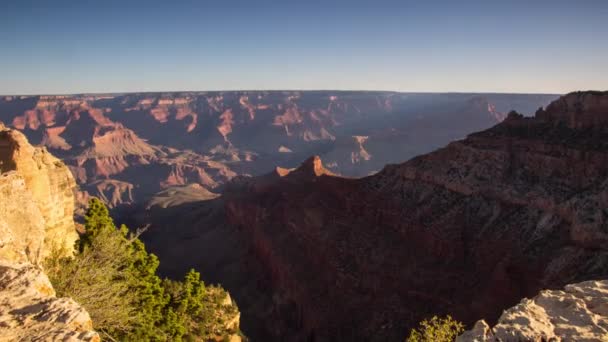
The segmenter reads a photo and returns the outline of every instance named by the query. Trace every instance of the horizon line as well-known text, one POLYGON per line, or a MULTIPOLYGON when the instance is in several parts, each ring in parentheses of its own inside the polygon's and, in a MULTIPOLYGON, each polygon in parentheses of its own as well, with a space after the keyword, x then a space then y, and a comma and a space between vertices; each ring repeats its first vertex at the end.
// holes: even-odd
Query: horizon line
POLYGON ((492 94, 515 95, 563 95, 574 92, 587 91, 602 91, 593 89, 581 90, 572 90, 564 93, 558 92, 511 92, 489 91, 408 91, 386 90, 339 89, 236 89, 232 90, 221 89, 217 90, 163 90, 155 91, 151 90, 135 91, 122 91, 100 92, 96 91, 90 92, 29 93, 0 94, 0 97, 20 96, 19 97, 29 96, 33 97, 38 96, 67 96, 90 95, 115 95, 138 94, 152 94, 157 93, 161 94, 168 93, 216 93, 259 92, 338 92, 381 93, 410 94, 492 94))

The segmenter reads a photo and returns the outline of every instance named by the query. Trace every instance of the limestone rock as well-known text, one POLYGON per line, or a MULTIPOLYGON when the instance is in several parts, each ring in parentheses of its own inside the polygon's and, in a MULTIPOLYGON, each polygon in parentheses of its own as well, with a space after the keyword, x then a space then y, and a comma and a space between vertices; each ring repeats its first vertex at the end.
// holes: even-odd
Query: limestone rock
POLYGON ((5 173, 0 175, 0 259, 5 259, 15 261, 30 261, 36 263, 39 259, 39 254, 43 249, 45 233, 45 221, 38 207, 35 203, 31 194, 26 187, 25 181, 20 175, 14 172, 5 173))
POLYGON ((462 335, 458 336, 456 341, 460 342, 469 341, 474 341, 479 342, 484 341, 488 341, 494 338, 490 326, 483 320, 479 320, 481 321, 476 322, 472 329, 468 331, 465 331, 462 335))
POLYGON ((5 261, 0 261, 0 322, 0 341, 100 341, 99 335, 92 330, 92 324, 90 316, 81 306, 71 299, 67 298, 56 298, 54 290, 46 275, 39 268, 27 263, 13 263, 5 261))
POLYGON ((517 305, 505 311, 499 319, 494 328, 490 329, 485 321, 478 321, 472 330, 466 332, 457 338, 456 342, 515 341, 608 341, 608 280, 602 281, 589 281, 568 285, 563 290, 545 290, 532 299, 524 299, 517 305))
POLYGON ((0 126, 0 188, 4 195, 0 198, 0 210, 8 212, 0 218, 0 230, 6 231, 11 230, 10 234, 2 235, 3 238, 19 239, 18 235, 22 234, 20 242, 13 244, 0 244, 0 255, 5 254, 4 249, 15 248, 25 243, 27 248, 23 253, 30 256, 26 259, 35 263, 39 261, 53 249, 63 247, 68 251, 72 249, 77 238, 78 238, 73 219, 74 207, 74 194, 75 182, 68 168, 58 159, 47 152, 45 148, 33 147, 22 133, 0 126), (40 223, 38 212, 42 217, 44 228, 42 234, 28 234, 33 230, 39 230, 40 223), (40 237, 44 239, 44 243, 29 241, 40 237), (38 222, 29 222, 34 220, 38 222))
POLYGON ((38 266, 53 249, 63 247, 66 255, 70 254, 78 237, 73 219, 75 182, 66 166, 42 148, 33 148, 23 134, 0 125, 0 341, 100 341, 98 334, 92 330, 92 323, 89 315, 79 304, 68 298, 56 298, 54 289, 46 276, 38 266))

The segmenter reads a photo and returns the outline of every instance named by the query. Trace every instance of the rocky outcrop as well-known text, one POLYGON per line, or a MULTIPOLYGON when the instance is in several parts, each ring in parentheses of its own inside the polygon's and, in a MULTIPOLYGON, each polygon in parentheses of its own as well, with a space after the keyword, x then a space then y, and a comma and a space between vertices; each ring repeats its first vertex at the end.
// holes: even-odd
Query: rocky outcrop
POLYGON ((89 315, 81 306, 71 299, 67 298, 56 298, 53 288, 47 277, 39 268, 27 263, 12 263, 0 259, 0 341, 100 341, 99 335, 93 331, 92 321, 89 315))
POLYGON ((562 97, 558 100, 553 102, 544 110, 540 110, 536 113, 537 118, 556 123, 563 123, 572 128, 588 128, 605 126, 608 122, 608 92, 588 91, 590 92, 574 92, 562 97))
MULTIPOLYGON (((325 168, 319 156, 313 156, 304 161, 297 169, 291 171, 287 174, 281 175, 291 180, 297 179, 298 180, 309 179, 318 177, 326 175, 327 176, 334 176, 335 174, 325 168)), ((280 174, 282 173, 279 170, 276 171, 280 174)))
POLYGON ((13 260, 37 262, 50 253, 53 248, 72 250, 77 237, 73 219, 75 182, 69 170, 61 161, 50 154, 45 149, 31 146, 23 134, 0 126, 0 188, 3 194, 0 200, 0 210, 5 212, 0 217, 0 230, 4 231, 3 238, 7 239, 0 247, 0 254, 8 253, 14 256, 13 260), (18 253, 22 253, 23 257, 15 258, 18 253))
POLYGON ((44 149, 31 146, 23 134, 15 130, 7 129, 0 124, 0 341, 99 341, 99 336, 93 329, 91 319, 85 310, 69 298, 56 298, 52 285, 39 266, 44 258, 54 251, 70 256, 78 237, 73 219, 75 182, 67 167, 44 149))
POLYGON ((481 320, 477 322, 474 327, 457 338, 455 342, 508 342, 531 341, 608 341, 608 281, 589 281, 568 285, 562 290, 545 290, 531 299, 524 299, 517 305, 503 312, 495 326, 491 329, 486 321, 481 320))

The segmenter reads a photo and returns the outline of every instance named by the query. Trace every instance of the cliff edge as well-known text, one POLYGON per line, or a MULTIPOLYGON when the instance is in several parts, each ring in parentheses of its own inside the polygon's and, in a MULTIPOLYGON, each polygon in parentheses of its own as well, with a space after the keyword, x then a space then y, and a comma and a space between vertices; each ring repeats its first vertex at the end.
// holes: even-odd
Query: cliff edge
POLYGON ((78 237, 73 219, 75 182, 67 167, 43 148, 37 148, 30 145, 24 135, 14 130, 6 129, 0 122, 0 341, 22 341, 26 340, 45 341, 99 341, 99 335, 93 331, 90 315, 78 304, 70 298, 56 298, 54 289, 39 265, 56 248, 69 256, 78 237))
POLYGON ((0 258, 7 257, 19 261, 29 261, 35 264, 48 255, 53 248, 63 248, 70 252, 78 238, 73 219, 74 207, 74 189, 76 185, 73 176, 64 164, 41 147, 33 147, 22 133, 5 127, 0 123, 0 190, 2 194, 0 202, 0 258))
POLYGON ((54 290, 48 278, 40 268, 28 263, 14 263, 4 260, 0 260, 0 341, 100 341, 98 334, 93 330, 92 321, 86 310, 73 300, 69 298, 56 298, 54 290))

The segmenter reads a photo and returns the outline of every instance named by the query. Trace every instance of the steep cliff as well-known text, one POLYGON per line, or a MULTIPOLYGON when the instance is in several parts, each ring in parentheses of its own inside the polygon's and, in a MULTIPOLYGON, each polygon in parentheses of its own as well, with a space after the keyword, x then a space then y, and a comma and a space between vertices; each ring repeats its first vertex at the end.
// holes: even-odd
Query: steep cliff
POLYGON ((66 166, 42 148, 32 147, 22 133, 7 129, 0 123, 0 341, 23 341, 27 340, 46 341, 99 341, 99 336, 92 329, 92 323, 88 313, 70 298, 56 298, 52 285, 39 266, 45 257, 54 250, 62 251, 66 256, 70 254, 78 237, 73 220, 75 182, 66 166))
MULTIPOLYGON (((544 289, 554 289, 576 281, 608 278, 607 215, 604 209, 608 206, 608 127, 600 119, 592 126, 570 126, 552 116, 525 117, 512 112, 502 123, 399 165, 389 165, 375 175, 359 179, 347 179, 324 172, 319 158, 312 158, 295 170, 278 169, 270 175, 231 182, 220 198, 201 203, 199 210, 192 212, 195 203, 173 211, 170 228, 151 230, 149 239, 156 241, 153 250, 163 257, 168 254, 177 269, 202 262, 202 248, 206 242, 233 244, 247 251, 227 262, 207 266, 212 274, 225 275, 235 288, 226 285, 241 305, 245 327, 250 312, 265 312, 268 334, 276 340, 402 340, 409 329, 427 316, 449 314, 469 325, 482 317, 493 323, 499 317, 501 310, 544 289), (237 282, 229 271, 236 264, 249 272, 271 298, 264 304, 249 300, 251 287, 243 277, 237 282), (199 241, 191 244, 184 242, 178 254, 163 247, 170 231, 172 241, 199 241), (180 230, 175 223, 181 216, 201 223, 180 230)), ((608 111, 603 100, 586 101, 590 97, 577 95, 584 115, 602 115, 608 111)))
POLYGON ((73 220, 75 182, 69 170, 61 161, 50 154, 43 148, 31 146, 22 133, 0 126, 0 187, 3 195, 0 199, 0 210, 4 211, 0 218, 0 229, 7 233, 2 236, 15 243, 3 243, 0 247, 0 252, 13 254, 24 253, 24 257, 17 260, 36 263, 49 254, 53 248, 64 248, 69 251, 73 249, 74 244, 78 237, 73 220), (18 244, 25 243, 25 249, 18 244))
POLYGON ((539 110, 535 115, 540 119, 548 121, 565 123, 568 127, 583 129, 606 126, 608 123, 608 113, 605 111, 608 106, 608 92, 596 92, 577 92, 571 93, 553 102, 544 110, 539 110))
POLYGON ((531 299, 524 299, 517 305, 503 312, 495 326, 491 329, 486 321, 481 320, 476 323, 472 330, 466 332, 457 338, 456 342, 503 342, 538 341, 608 341, 608 281, 588 281, 580 283, 567 285, 563 290, 546 290, 531 299))

